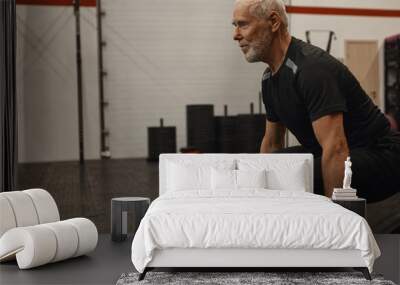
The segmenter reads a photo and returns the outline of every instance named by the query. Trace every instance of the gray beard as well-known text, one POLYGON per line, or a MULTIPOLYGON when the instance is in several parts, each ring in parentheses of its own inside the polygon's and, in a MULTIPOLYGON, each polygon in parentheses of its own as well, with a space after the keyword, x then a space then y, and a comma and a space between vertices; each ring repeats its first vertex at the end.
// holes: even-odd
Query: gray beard
POLYGON ((245 56, 246 60, 251 63, 258 62, 262 61, 264 56, 268 51, 271 45, 271 38, 266 34, 264 34, 264 36, 263 40, 257 43, 252 47, 250 47, 246 55, 245 56))
POLYGON ((250 63, 260 62, 261 60, 261 53, 260 51, 253 48, 250 48, 245 56, 246 60, 250 63))

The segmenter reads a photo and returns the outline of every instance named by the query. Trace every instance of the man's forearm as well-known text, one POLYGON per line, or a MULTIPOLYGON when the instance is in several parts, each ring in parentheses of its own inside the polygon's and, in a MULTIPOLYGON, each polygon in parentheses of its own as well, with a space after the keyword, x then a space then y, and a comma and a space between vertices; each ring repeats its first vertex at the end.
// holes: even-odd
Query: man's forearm
POLYGON ((324 192, 326 197, 331 197, 333 192, 333 188, 338 187, 342 187, 342 185, 344 174, 344 162, 349 154, 349 152, 347 149, 340 152, 336 152, 335 154, 331 154, 327 152, 323 152, 321 165, 324 184, 324 192))
POLYGON ((275 151, 283 148, 283 144, 281 145, 276 145, 269 143, 267 139, 264 137, 262 141, 260 149, 260 153, 271 153, 275 151))
POLYGON ((260 149, 260 153, 268 153, 272 152, 270 150, 270 148, 267 141, 265 137, 264 137, 261 143, 260 149))

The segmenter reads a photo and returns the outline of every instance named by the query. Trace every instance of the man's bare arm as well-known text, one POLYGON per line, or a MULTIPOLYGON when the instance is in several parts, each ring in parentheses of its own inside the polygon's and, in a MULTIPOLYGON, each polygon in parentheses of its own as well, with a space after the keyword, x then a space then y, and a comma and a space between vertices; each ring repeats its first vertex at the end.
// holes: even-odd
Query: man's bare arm
POLYGON ((261 145, 260 149, 260 153, 270 153, 277 150, 282 149, 284 146, 284 138, 286 130, 286 128, 282 123, 276 122, 266 121, 266 125, 265 132, 261 145))
POLYGON ((341 187, 344 175, 344 162, 349 155, 349 151, 346 137, 345 136, 343 124, 343 117, 342 113, 337 113, 325 116, 320 118, 312 123, 313 129, 317 139, 323 150, 322 154, 321 163, 324 186, 324 192, 327 197, 331 197, 334 187, 341 187))

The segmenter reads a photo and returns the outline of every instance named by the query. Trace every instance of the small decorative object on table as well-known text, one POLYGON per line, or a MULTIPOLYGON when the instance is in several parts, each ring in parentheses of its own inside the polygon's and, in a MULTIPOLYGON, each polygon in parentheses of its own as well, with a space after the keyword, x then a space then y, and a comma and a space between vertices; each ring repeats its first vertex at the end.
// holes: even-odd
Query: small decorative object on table
POLYGON ((145 214, 150 204, 150 199, 143 197, 121 197, 119 198, 113 198, 111 201, 111 236, 113 241, 122 241, 126 239, 128 231, 127 226, 127 222, 128 212, 135 212, 134 230, 134 234, 139 226, 141 220, 145 214))
POLYGON ((366 200, 361 198, 357 198, 357 190, 351 187, 352 172, 351 167, 352 164, 348 156, 347 159, 344 163, 345 163, 345 168, 343 184, 343 188, 334 188, 334 191, 332 195, 332 201, 340 205, 345 208, 350 210, 356 213, 365 218, 366 216, 366 200))
POLYGON ((351 182, 352 174, 350 157, 347 157, 347 160, 343 163, 345 163, 345 168, 343 184, 343 188, 334 188, 334 191, 332 195, 332 200, 354 200, 358 199, 356 189, 351 188, 351 182))

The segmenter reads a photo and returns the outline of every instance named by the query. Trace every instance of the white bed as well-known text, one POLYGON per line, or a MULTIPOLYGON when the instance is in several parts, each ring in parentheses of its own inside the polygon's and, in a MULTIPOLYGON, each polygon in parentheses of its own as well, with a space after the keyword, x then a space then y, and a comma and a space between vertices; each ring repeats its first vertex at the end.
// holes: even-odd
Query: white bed
POLYGON ((153 202, 141 223, 132 243, 132 261, 137 270, 142 273, 141 280, 149 269, 157 267, 335 267, 349 267, 360 268, 368 279, 375 260, 381 254, 366 220, 356 214, 339 206, 325 197, 313 194, 312 176, 313 162, 312 155, 306 154, 179 154, 165 154, 160 156, 160 197, 153 202), (227 187, 230 173, 234 173, 235 188, 227 187), (266 184, 262 187, 247 187, 258 185, 261 175, 265 174, 266 184), (196 175, 192 176, 191 167, 197 168, 196 175), (207 172, 210 166, 213 170, 212 175, 207 172), (254 175, 250 180, 245 177, 254 175), (238 188, 239 184, 247 186, 238 188), (267 169, 265 173, 259 169, 267 169))

